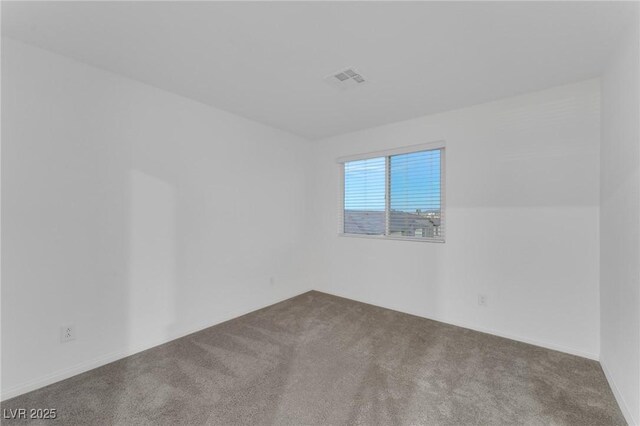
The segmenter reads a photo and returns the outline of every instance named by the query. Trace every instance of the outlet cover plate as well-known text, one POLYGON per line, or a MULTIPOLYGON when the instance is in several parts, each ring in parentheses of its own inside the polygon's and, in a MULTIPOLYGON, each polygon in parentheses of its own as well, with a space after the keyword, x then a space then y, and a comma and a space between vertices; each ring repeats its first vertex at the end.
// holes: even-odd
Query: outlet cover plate
POLYGON ((76 339, 76 330, 74 325, 65 325, 60 328, 60 339, 62 343, 71 341, 76 339))

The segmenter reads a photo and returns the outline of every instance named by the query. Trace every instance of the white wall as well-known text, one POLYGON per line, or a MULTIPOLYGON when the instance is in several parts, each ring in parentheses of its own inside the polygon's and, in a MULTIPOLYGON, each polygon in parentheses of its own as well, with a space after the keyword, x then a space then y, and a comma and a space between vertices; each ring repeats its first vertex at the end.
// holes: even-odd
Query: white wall
POLYGON ((305 171, 309 146, 305 140, 145 85, 3 38, 2 45, 2 392, 3 399, 122 356, 303 292, 300 247, 304 231, 305 171), (59 326, 71 323, 77 327, 77 341, 60 344, 59 326))
POLYGON ((579 83, 322 140, 314 144, 315 178, 311 183, 309 212, 316 224, 310 246, 312 251, 311 273, 320 290, 375 304, 590 357, 597 358, 599 349, 599 234, 599 80, 591 80, 579 83), (336 157, 434 141, 446 140, 446 195, 447 235, 445 244, 338 237, 340 176, 336 157), (477 302, 479 293, 487 295, 487 307, 479 307, 477 302))
POLYGON ((619 48, 612 56, 603 77, 602 92, 601 202, 600 218, 601 242, 601 363, 629 424, 640 424, 640 128, 639 83, 640 73, 639 22, 636 14, 636 22, 621 41, 619 48))

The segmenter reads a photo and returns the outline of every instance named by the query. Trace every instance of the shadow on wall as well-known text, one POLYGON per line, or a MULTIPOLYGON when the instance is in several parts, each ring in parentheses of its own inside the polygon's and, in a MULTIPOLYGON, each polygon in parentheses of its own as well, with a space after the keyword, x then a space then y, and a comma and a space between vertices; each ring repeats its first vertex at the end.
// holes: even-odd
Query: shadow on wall
MULTIPOLYGON (((126 306, 124 318, 119 322, 125 351, 130 353, 139 351, 176 337, 178 331, 176 257, 176 190, 173 185, 139 170, 133 169, 128 172, 129 219, 127 223, 128 249, 128 274, 127 287, 122 295, 126 306)), ((100 386, 94 386, 99 390, 94 394, 91 386, 86 387, 88 394, 82 396, 86 401, 79 403, 89 407, 96 398, 101 399, 105 407, 111 407, 110 421, 115 422, 128 420, 118 418, 118 414, 131 409, 133 399, 131 393, 136 391, 128 386, 134 383, 141 367, 138 357, 134 355, 94 371, 103 371, 108 378, 108 383, 124 385, 109 392, 99 392, 100 386)), ((80 375, 69 380, 81 380, 84 375, 80 375)), ((60 413, 64 418, 69 413, 60 413)), ((100 373, 95 380, 100 380, 100 373)))
POLYGON ((176 199, 175 188, 166 182, 137 170, 132 170, 130 174, 131 194, 130 243, 129 302, 128 346, 133 347, 140 346, 140 342, 155 342, 168 340, 177 334, 175 324, 177 319, 176 306, 177 289, 176 264, 176 199))

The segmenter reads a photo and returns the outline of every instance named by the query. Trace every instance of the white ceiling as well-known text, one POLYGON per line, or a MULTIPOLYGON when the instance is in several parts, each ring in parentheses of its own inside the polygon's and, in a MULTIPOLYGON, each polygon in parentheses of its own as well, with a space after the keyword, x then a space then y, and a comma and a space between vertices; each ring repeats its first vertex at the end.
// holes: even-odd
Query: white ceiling
POLYGON ((631 11, 638 3, 608 2, 298 2, 3 2, 2 7, 2 30, 3 34, 294 133, 315 139, 464 106, 597 76, 631 11), (322 80, 331 72, 352 66, 362 73, 369 83, 348 91, 338 91, 322 80))

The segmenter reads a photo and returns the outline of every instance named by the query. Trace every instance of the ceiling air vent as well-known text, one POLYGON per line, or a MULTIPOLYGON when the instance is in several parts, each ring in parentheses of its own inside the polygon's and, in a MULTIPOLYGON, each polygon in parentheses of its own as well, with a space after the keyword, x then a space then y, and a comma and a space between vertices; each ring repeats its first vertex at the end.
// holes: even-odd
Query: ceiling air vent
POLYGON ((332 86, 340 90, 347 90, 364 84, 366 81, 363 76, 359 73, 353 68, 349 68, 342 70, 338 71, 324 78, 324 80, 332 86))

